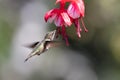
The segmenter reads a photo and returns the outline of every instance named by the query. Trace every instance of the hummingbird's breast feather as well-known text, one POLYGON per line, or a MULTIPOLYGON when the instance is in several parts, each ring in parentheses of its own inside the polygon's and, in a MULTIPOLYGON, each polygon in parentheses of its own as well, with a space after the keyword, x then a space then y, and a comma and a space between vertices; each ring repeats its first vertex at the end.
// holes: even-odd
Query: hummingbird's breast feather
POLYGON ((33 50, 33 52, 38 53, 40 53, 44 51, 44 41, 43 41, 37 45, 36 46, 33 50))

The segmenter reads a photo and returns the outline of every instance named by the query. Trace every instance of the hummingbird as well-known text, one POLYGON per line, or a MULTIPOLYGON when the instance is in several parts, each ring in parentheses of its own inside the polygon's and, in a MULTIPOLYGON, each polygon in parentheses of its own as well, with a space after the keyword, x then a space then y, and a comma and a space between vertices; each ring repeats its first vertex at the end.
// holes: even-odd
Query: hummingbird
POLYGON ((52 31, 47 33, 42 41, 36 42, 28 46, 29 48, 33 48, 32 52, 31 52, 25 60, 25 62, 30 58, 36 55, 39 55, 47 51, 48 49, 49 51, 49 48, 55 47, 61 44, 59 41, 54 41, 54 40, 56 36, 56 30, 52 31))

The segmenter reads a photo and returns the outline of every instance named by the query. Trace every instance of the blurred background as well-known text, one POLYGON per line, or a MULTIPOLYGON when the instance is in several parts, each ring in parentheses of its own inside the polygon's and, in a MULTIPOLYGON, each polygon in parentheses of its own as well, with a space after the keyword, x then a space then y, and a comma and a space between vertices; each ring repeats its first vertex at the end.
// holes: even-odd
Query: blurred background
POLYGON ((58 5, 54 5, 55 1, 56 0, 0 0, 0 80, 120 80, 120 36, 119 38, 120 31, 120 1, 118 0, 85 0, 86 12, 84 20, 85 24, 89 31, 88 33, 83 32, 81 33, 82 37, 83 38, 77 38, 77 36, 75 32, 74 26, 67 28, 67 33, 69 34, 69 38, 70 46, 68 47, 64 46, 51 49, 47 52, 37 57, 37 56, 30 59, 28 62, 24 63, 24 60, 31 51, 32 50, 22 46, 36 41, 42 40, 47 32, 55 28, 54 24, 45 23, 44 18, 44 14, 49 10, 57 6, 58 5))

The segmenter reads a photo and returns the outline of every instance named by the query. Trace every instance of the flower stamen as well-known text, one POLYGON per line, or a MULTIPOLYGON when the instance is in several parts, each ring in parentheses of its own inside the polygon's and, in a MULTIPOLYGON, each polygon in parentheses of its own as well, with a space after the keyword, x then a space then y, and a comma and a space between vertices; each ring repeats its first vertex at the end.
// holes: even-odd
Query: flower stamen
POLYGON ((82 25, 86 33, 87 31, 88 33, 88 30, 85 26, 83 19, 81 18, 82 25))

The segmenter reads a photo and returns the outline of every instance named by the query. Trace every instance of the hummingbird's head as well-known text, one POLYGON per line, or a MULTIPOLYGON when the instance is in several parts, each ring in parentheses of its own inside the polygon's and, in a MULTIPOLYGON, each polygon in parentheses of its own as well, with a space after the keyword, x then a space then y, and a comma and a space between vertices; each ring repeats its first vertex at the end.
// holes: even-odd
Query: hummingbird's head
POLYGON ((51 41, 55 38, 56 34, 56 30, 52 30, 54 31, 49 32, 46 34, 44 39, 48 41, 51 41))

